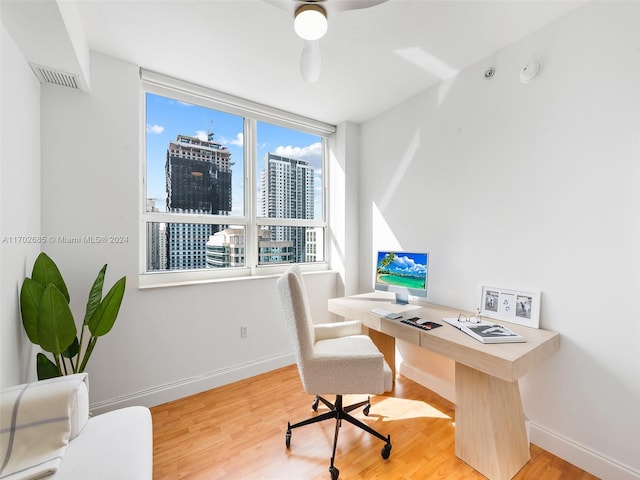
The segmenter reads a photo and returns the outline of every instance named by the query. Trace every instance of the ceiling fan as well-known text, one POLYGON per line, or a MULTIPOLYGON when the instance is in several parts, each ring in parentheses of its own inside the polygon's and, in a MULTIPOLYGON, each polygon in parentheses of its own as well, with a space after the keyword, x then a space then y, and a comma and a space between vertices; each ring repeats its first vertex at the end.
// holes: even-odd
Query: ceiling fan
POLYGON ((321 67, 321 54, 319 40, 326 34, 328 27, 328 18, 343 11, 369 8, 383 3, 388 0, 264 0, 288 13, 294 18, 294 28, 299 37, 303 39, 303 48, 300 60, 300 71, 303 79, 309 82, 315 82, 319 79, 321 67))

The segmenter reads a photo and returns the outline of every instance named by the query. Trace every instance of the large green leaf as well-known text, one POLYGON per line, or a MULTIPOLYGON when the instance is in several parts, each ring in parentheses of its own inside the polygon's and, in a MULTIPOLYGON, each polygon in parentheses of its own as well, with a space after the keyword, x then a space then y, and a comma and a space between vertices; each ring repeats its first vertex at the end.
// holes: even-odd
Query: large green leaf
POLYGON ((38 283, 45 289, 49 283, 54 284, 66 299, 68 304, 70 300, 70 296, 67 287, 57 266, 53 260, 45 253, 41 251, 34 264, 31 278, 38 283))
POLYGON ((92 316, 99 305, 102 299, 102 295, 105 273, 106 273, 107 265, 105 264, 99 272, 90 290, 89 295, 87 302, 85 316, 82 324, 87 324, 89 320, 92 316))
POLYGON ((44 290, 40 306, 38 322, 38 337, 40 346, 46 351, 56 354, 59 354, 66 350, 73 342, 76 337, 77 332, 75 323, 70 309, 67 300, 64 295, 54 284, 50 283, 44 290))
POLYGON ((96 337, 104 335, 110 331, 117 317, 122 300, 124 295, 126 283, 126 277, 122 277, 113 285, 91 317, 87 324, 92 335, 96 337))
POLYGON ((66 350, 62 352, 62 356, 66 358, 72 359, 79 353, 80 347, 79 341, 77 337, 77 335, 72 343, 66 350))
POLYGON ((30 341, 37 345, 39 344, 38 329, 38 321, 39 309, 44 289, 40 284, 27 277, 24 281, 20 293, 20 306, 22 319, 24 328, 30 341))
POLYGON ((43 380, 57 377, 62 376, 58 369, 55 363, 53 362, 42 353, 37 353, 37 372, 38 380, 43 380))
POLYGON ((98 339, 99 338, 93 335, 87 345, 87 348, 82 359, 82 360, 76 370, 77 373, 81 373, 83 372, 90 357, 94 349, 98 339))

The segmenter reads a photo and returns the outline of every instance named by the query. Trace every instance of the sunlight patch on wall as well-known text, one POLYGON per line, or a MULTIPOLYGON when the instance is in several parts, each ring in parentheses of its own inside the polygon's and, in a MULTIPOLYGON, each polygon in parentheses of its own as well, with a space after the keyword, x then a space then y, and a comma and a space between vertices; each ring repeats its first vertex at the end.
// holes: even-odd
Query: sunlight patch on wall
POLYGON ((453 79, 459 72, 459 71, 440 59, 431 54, 420 47, 408 47, 395 50, 395 53, 410 63, 414 65, 439 79, 441 82, 438 88, 438 92, 439 104, 442 104, 453 83, 453 79))
MULTIPOLYGON (((336 260, 339 260, 340 269, 343 273, 346 245, 345 247, 346 235, 346 210, 341 208, 335 208, 331 210, 330 221, 330 227, 332 231, 331 237, 334 250, 332 258, 335 268, 337 267, 336 260), (337 253, 338 258, 334 257, 337 253)), ((330 193, 331 197, 330 202, 331 205, 346 205, 348 200, 346 194, 346 176, 343 165, 338 162, 333 149, 330 149, 329 155, 330 175, 329 183, 331 186, 330 193)))
POLYGON ((442 80, 455 76, 458 72, 458 71, 443 61, 429 53, 420 47, 407 47, 409 48, 398 49, 393 52, 411 63, 442 80))
POLYGON ((375 202, 372 205, 372 237, 373 241, 371 254, 372 260, 377 251, 386 249, 393 250, 402 250, 400 243, 375 202))
POLYGON ((412 161, 415 157, 417 151, 420 144, 420 133, 417 129, 408 144, 405 151, 397 165, 393 166, 390 162, 387 169, 382 173, 389 178, 384 194, 380 201, 380 210, 385 211, 398 188, 399 188, 412 161))

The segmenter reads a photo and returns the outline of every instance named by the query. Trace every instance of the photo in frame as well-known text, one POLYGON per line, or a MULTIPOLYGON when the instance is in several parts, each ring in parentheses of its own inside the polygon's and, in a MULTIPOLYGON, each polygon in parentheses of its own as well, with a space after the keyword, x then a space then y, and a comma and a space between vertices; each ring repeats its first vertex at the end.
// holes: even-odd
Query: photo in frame
POLYGON ((481 306, 480 311, 481 315, 486 317, 518 324, 534 328, 539 328, 540 301, 540 292, 523 291, 487 286, 482 286, 481 306))

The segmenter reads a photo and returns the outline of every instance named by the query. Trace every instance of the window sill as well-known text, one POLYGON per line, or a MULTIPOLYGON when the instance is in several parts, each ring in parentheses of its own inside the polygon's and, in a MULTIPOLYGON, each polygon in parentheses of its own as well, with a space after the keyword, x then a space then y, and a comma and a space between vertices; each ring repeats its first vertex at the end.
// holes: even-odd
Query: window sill
MULTIPOLYGON (((245 268, 221 272, 215 272, 215 277, 210 270, 188 271, 147 273, 138 275, 138 290, 196 285, 258 280, 277 277, 287 270, 288 265, 279 266, 261 267, 252 273, 251 269, 245 268)), ((299 264, 304 274, 313 273, 328 273, 333 272, 327 263, 319 264, 299 264)))

